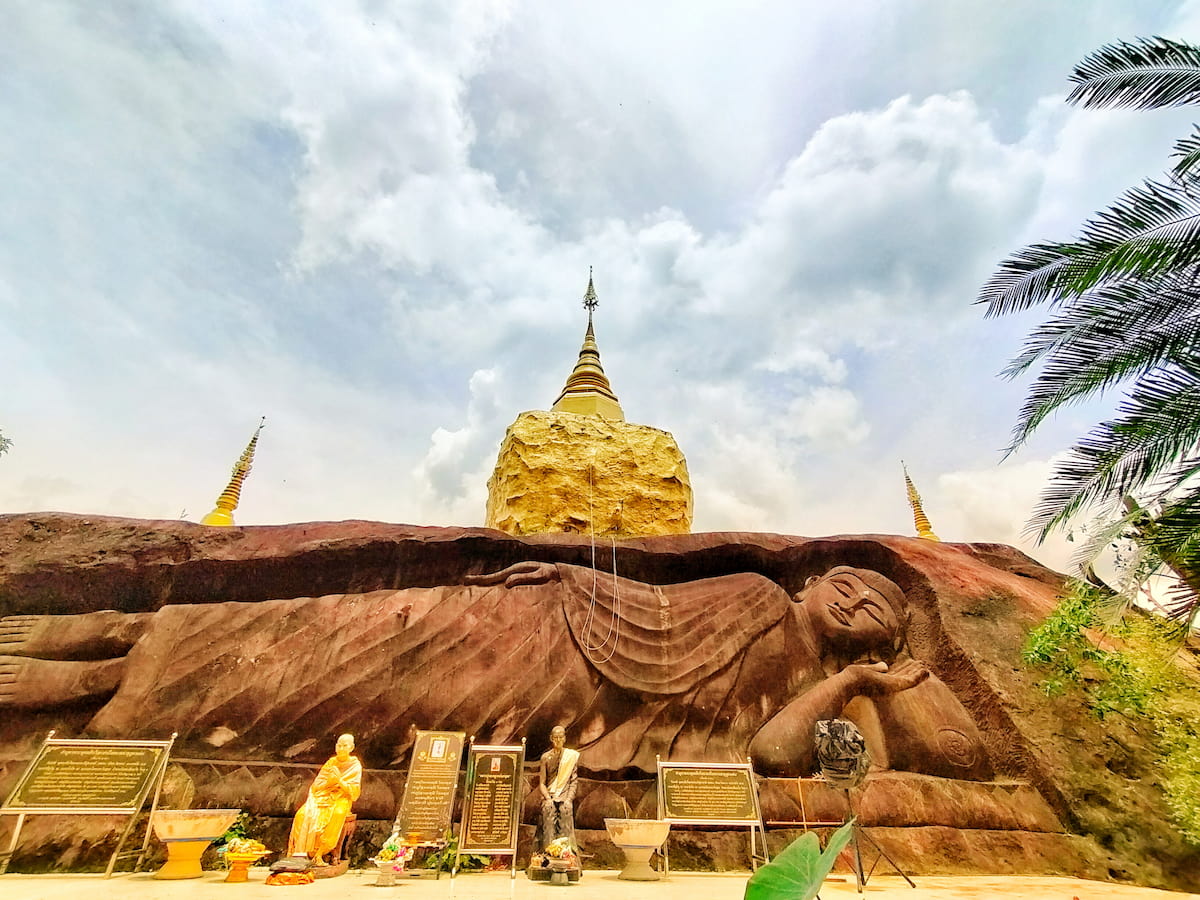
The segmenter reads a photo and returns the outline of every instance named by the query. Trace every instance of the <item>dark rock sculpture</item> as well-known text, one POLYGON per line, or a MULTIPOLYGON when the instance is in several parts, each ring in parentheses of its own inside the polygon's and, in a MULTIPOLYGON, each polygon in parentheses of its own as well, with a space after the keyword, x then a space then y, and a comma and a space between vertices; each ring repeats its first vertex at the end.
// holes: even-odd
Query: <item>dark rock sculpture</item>
POLYGON ((261 602, 168 606, 151 615, 18 616, 1 621, 0 663, 14 673, 6 705, 35 709, 111 695, 87 727, 93 735, 140 737, 177 730, 183 743, 228 752, 291 756, 313 738, 324 745, 354 723, 369 754, 400 750, 411 726, 464 731, 498 743, 546 733, 559 720, 580 736, 581 769, 589 774, 653 773, 655 756, 725 762, 753 756, 764 775, 806 775, 814 770, 813 724, 840 714, 853 702, 877 740, 876 759, 893 768, 978 780, 993 776, 977 727, 949 689, 919 661, 896 661, 904 650, 908 610, 902 590, 878 572, 842 566, 809 579, 793 599, 773 581, 751 572, 658 587, 565 564, 525 563, 454 586, 261 602), (115 659, 80 660, 135 637, 132 648, 115 659))
MULTIPOLYGON (((91 736, 160 737, 179 730, 175 754, 201 805, 243 806, 286 826, 337 734, 353 729, 368 777, 357 810, 364 831, 390 825, 415 727, 463 730, 484 742, 528 738, 530 760, 547 750, 551 726, 564 722, 581 753, 575 819, 585 849, 605 815, 654 816, 653 758, 755 761, 767 820, 781 822, 838 816, 844 801, 816 783, 798 793, 794 776, 814 771, 812 721, 841 714, 864 733, 874 765, 855 807, 901 864, 915 871, 1082 871, 1186 888, 1194 857, 1169 830, 1143 736, 1117 722, 1095 723, 1068 700, 1047 699, 1018 660, 1024 634, 1052 608, 1062 578, 1009 547, 868 535, 816 539, 758 534, 699 534, 621 541, 611 562, 594 572, 588 539, 569 535, 517 538, 484 529, 446 529, 354 522, 216 529, 181 523, 31 513, 0 517, 0 618, 0 740, 0 793, 9 787, 47 730, 91 736), (1119 740, 1122 765, 1109 770, 1103 754, 1119 740), (1102 845, 1064 832, 1096 834, 1102 845)), ((29 823, 21 852, 71 859, 82 839, 54 836, 78 824, 29 823)), ((531 790, 524 821, 536 822, 539 805, 531 790)))

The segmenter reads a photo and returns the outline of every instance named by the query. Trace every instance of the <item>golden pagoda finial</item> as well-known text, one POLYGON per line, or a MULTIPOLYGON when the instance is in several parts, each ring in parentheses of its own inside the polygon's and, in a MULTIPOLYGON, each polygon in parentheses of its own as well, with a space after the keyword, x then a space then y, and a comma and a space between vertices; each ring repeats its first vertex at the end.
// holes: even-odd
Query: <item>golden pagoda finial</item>
POLYGON ((908 500, 913 512, 914 522, 918 537, 923 539, 940 542, 940 538, 933 532, 929 520, 923 510, 920 497, 912 481, 902 459, 902 466, 906 487, 908 500))
POLYGON ((565 387, 552 407, 553 411, 590 415, 598 415, 611 420, 624 421, 624 416, 618 400, 603 370, 593 328, 593 313, 598 304, 591 270, 589 266, 589 282, 582 302, 588 313, 588 323, 578 360, 566 383, 565 387))
POLYGON ((590 321, 591 315, 598 305, 598 301, 593 282, 592 266, 589 266, 589 280, 583 301, 583 305, 588 311, 590 321))
POLYGON ((265 415, 233 469, 231 479, 217 500, 215 508, 201 520, 201 524, 212 526, 234 526, 233 514, 239 502, 241 486, 252 466, 253 457, 259 435, 265 424, 265 415))

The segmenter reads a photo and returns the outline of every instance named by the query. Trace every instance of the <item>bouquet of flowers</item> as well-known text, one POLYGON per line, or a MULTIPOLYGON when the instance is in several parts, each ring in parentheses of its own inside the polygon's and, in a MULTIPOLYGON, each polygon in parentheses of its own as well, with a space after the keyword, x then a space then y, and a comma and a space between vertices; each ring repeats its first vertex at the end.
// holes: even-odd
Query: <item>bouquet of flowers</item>
POLYGON ((393 862, 395 871, 403 871, 405 861, 411 854, 413 849, 410 845, 400 842, 396 835, 391 835, 375 856, 377 863, 393 862))
POLYGON ((550 842, 545 849, 545 854, 548 859, 560 859, 574 866, 578 865, 578 855, 569 838, 565 837, 560 837, 550 842))
POLYGON ((258 841, 243 837, 235 837, 226 843, 223 849, 227 855, 263 855, 269 852, 265 845, 258 841))

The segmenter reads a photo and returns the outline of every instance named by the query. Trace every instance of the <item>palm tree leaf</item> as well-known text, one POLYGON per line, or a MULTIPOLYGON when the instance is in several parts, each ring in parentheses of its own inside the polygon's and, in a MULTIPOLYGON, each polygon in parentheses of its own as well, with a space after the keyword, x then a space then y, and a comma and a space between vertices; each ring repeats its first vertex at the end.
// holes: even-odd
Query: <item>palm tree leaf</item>
POLYGON ((1020 354, 1012 360, 1002 373, 1003 377, 1015 377, 1039 362, 1077 346, 1084 351, 1078 362, 1109 365, 1109 358, 1120 359, 1126 355, 1141 356, 1149 368, 1157 360, 1183 356, 1192 346, 1200 346, 1200 294, 1194 271, 1184 277, 1172 276, 1166 279, 1130 279, 1109 283, 1063 303, 1055 316, 1034 329, 1026 339, 1020 354))
POLYGON ((1168 597, 1168 614, 1175 618, 1186 621, 1190 629, 1200 612, 1200 487, 1193 486, 1174 496, 1141 532, 1143 544, 1179 577, 1179 584, 1172 589, 1168 597))
POLYGON ((1173 367, 1152 372, 1137 381, 1118 408, 1119 418, 1100 424, 1081 439, 1055 468, 1035 510, 1029 527, 1039 529, 1041 538, 1088 505, 1100 502, 1112 506, 1127 494, 1135 494, 1149 485, 1158 491, 1171 490, 1196 473, 1191 461, 1200 446, 1200 379, 1195 372, 1173 367))
POLYGON ((1012 378, 1039 362, 1044 363, 1019 412, 1008 454, 1017 448, 1047 417, 1062 406, 1108 390, 1125 380, 1146 374, 1156 367, 1173 363, 1188 367, 1200 342, 1200 292, 1192 288, 1190 282, 1182 286, 1176 279, 1164 286, 1136 281, 1106 286, 1065 304, 1058 315, 1035 329, 1027 339, 1023 350, 1001 374, 1012 378))
POLYGON ((1124 107, 1141 109, 1182 105, 1200 102, 1200 47, 1159 37, 1106 45, 1079 62, 1069 79, 1075 84, 1067 98, 1068 103, 1080 103, 1089 107, 1124 107))
POLYGON ((1001 262, 998 270, 981 289, 976 302, 987 305, 986 317, 998 316, 1027 309, 1059 294, 1062 278, 1077 249, 1072 243, 1038 243, 1022 249, 1001 262))
POLYGON ((1194 185, 1200 172, 1200 127, 1193 126, 1196 130, 1190 135, 1179 140, 1175 145, 1171 155, 1178 159, 1171 172, 1173 178, 1177 181, 1194 185))
POLYGON ((1059 277, 1058 286, 1076 295, 1114 277, 1140 278, 1163 275, 1184 268, 1192 268, 1200 257, 1200 198, 1189 190, 1190 184, 1149 182, 1129 190, 1108 209, 1085 223, 1065 272, 1059 277))
POLYGON ((1191 182, 1149 182, 1128 191, 1107 210, 1096 215, 1084 225, 1077 242, 1035 243, 1007 257, 981 289, 976 302, 987 305, 986 317, 1021 311, 1041 303, 1059 304, 1107 282, 1131 278, 1166 278, 1194 269, 1200 257, 1200 196, 1191 192, 1191 182))

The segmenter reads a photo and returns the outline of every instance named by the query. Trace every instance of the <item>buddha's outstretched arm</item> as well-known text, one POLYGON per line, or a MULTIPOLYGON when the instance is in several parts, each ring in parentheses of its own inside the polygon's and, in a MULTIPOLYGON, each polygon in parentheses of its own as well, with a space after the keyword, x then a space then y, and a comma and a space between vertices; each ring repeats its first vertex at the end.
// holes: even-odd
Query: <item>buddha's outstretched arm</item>
POLYGON ((491 586, 503 583, 507 587, 511 588, 521 585, 542 584, 557 580, 559 576, 557 567, 553 563, 524 562, 511 565, 498 572, 483 575, 465 576, 464 583, 470 585, 491 586))
POLYGON ((829 677, 788 704, 762 727, 751 742, 749 751, 757 769, 765 774, 783 776, 811 772, 815 765, 814 725, 819 721, 838 717, 850 700, 858 696, 875 697, 908 689, 924 681, 931 674, 923 664, 910 660, 889 671, 887 664, 851 665, 829 677))

